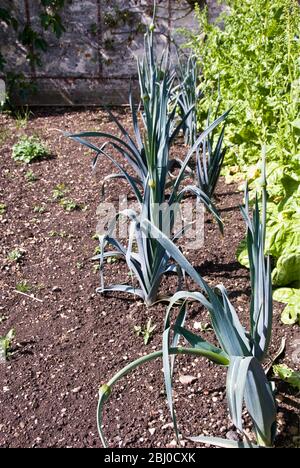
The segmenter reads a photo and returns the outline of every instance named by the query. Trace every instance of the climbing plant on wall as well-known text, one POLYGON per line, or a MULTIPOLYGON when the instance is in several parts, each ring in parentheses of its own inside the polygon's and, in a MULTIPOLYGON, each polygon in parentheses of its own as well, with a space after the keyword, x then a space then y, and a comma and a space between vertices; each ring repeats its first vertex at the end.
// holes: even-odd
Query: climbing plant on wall
MULTIPOLYGON (((43 32, 41 33, 32 27, 28 22, 24 25, 21 25, 10 9, 4 8, 0 8, 0 23, 4 23, 6 27, 14 30, 17 35, 18 40, 26 49, 27 53, 26 58, 33 70, 38 66, 42 66, 42 54, 46 52, 48 48, 48 44, 43 36, 43 32)), ((38 0, 40 4, 40 11, 39 18, 42 31, 51 31, 58 39, 65 32, 65 28, 62 22, 61 12, 67 2, 71 3, 72 0, 38 0)), ((0 73, 4 76, 7 87, 7 92, 8 102, 12 91, 17 92, 24 93, 30 89, 34 89, 33 83, 29 83, 21 72, 17 74, 7 69, 7 63, 5 55, 0 50, 0 73)))

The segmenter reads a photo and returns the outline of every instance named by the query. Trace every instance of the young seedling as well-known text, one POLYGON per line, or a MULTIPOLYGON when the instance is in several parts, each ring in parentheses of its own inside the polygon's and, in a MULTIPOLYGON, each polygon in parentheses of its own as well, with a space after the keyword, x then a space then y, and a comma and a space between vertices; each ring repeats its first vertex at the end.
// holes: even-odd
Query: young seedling
POLYGON ((48 210, 47 209, 45 206, 34 206, 33 210, 35 214, 36 213, 42 214, 44 213, 48 210))
POLYGON ((63 183, 56 185, 56 186, 53 191, 53 199, 56 200, 62 200, 69 192, 69 190, 64 183, 63 183))
POLYGON ((25 255, 25 251, 21 249, 15 249, 10 252, 9 251, 8 257, 7 257, 10 262, 14 262, 18 263, 24 256, 25 255))
POLYGON ((13 147, 12 156, 14 160, 18 162, 22 162, 28 164, 36 160, 46 157, 50 155, 49 149, 42 143, 38 137, 34 136, 29 137, 24 135, 13 147))
POLYGON ((1 203, 0 204, 0 216, 3 216, 6 212, 7 208, 5 204, 1 203))
POLYGON ((95 256, 100 254, 101 252, 101 250, 100 246, 97 246, 94 251, 94 254, 95 256))
POLYGON ((16 330, 12 329, 7 333, 7 335, 3 337, 0 337, 0 362, 3 361, 7 361, 9 358, 11 354, 11 350, 13 341, 15 337, 15 331, 16 330))
POLYGON ((17 283, 16 288, 15 288, 18 292, 26 294, 30 292, 31 288, 31 287, 27 281, 25 280, 24 280, 19 283, 17 283))
POLYGON ((82 209, 81 208, 81 205, 80 205, 76 202, 70 199, 61 199, 59 203, 63 208, 65 211, 70 213, 71 212, 82 209))
POLYGON ((66 231, 55 231, 53 230, 49 232, 49 237, 54 238, 58 237, 64 239, 62 238, 66 238, 70 237, 67 233, 66 231))
POLYGON ((33 115, 32 111, 31 111, 27 108, 25 109, 20 110, 22 111, 17 111, 14 113, 14 117, 15 123, 17 129, 26 128, 27 126, 31 115, 33 115))
POLYGON ((156 325, 152 325, 152 319, 150 318, 147 323, 146 326, 136 326, 134 327, 134 331, 137 336, 142 336, 144 341, 144 345, 148 345, 149 341, 152 339, 153 333, 157 326, 156 325))
POLYGON ((33 183, 37 181, 38 180, 38 176, 35 175, 33 171, 30 170, 26 172, 25 177, 27 182, 29 183, 33 183))

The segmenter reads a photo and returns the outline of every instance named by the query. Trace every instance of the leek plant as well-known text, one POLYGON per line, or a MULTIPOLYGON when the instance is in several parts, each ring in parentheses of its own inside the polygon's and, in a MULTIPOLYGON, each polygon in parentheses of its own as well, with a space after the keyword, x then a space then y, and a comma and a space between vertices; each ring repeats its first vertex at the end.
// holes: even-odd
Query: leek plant
POLYGON ((184 117, 190 109, 194 109, 190 113, 183 126, 184 137, 186 145, 193 146, 197 138, 197 113, 196 106, 203 95, 198 86, 200 72, 196 56, 192 55, 186 60, 179 56, 178 56, 177 79, 179 83, 175 91, 179 93, 178 105, 181 117, 184 117))
POLYGON ((102 428, 102 409, 111 392, 113 385, 121 378, 140 365, 160 357, 163 358, 166 392, 176 434, 178 439, 178 430, 172 395, 172 378, 176 356, 181 354, 200 355, 219 365, 227 367, 227 383, 226 387, 228 403, 231 418, 238 431, 245 436, 243 442, 230 441, 212 437, 191 437, 191 441, 232 448, 248 448, 273 447, 276 431, 276 406, 271 386, 267 379, 263 366, 264 361, 267 356, 271 336, 272 320, 272 299, 270 263, 264 256, 266 197, 266 186, 264 177, 263 190, 263 211, 261 220, 259 206, 256 200, 252 218, 249 212, 248 193, 246 189, 246 206, 241 210, 247 226, 247 240, 251 271, 252 298, 250 309, 250 329, 249 334, 243 327, 223 285, 213 290, 196 271, 170 239, 147 221, 142 227, 144 231, 152 233, 177 263, 196 283, 202 292, 190 292, 182 291, 175 294, 170 302, 166 316, 162 350, 143 357, 129 365, 115 376, 109 383, 100 389, 98 412, 98 428, 102 442, 106 447, 106 442, 102 428), (206 307, 210 314, 212 324, 219 346, 215 346, 184 327, 187 314, 187 306, 190 301, 197 301, 206 307), (252 421, 256 436, 256 444, 251 442, 244 431, 242 415, 244 402, 252 421), (171 327, 171 314, 174 307, 180 303, 181 307, 173 327, 171 327), (180 336, 189 343, 189 347, 178 347, 180 336))
POLYGON ((195 186, 181 186, 186 175, 189 161, 197 149, 212 131, 227 118, 228 111, 218 118, 206 128, 187 152, 186 159, 182 161, 177 175, 170 174, 174 163, 170 158, 170 147, 194 108, 189 109, 177 126, 174 125, 177 105, 170 107, 175 77, 170 69, 165 54, 158 62, 155 58, 152 27, 145 36, 145 53, 143 59, 138 62, 139 79, 142 105, 141 123, 139 123, 137 114, 131 95, 130 102, 133 123, 134 139, 130 135, 116 118, 111 114, 121 133, 123 138, 101 132, 88 132, 68 136, 96 152, 94 167, 100 156, 109 159, 118 168, 118 173, 109 175, 106 179, 124 178, 128 182, 139 204, 139 211, 128 209, 118 213, 105 233, 100 233, 100 253, 95 259, 100 259, 101 285, 97 292, 116 291, 130 293, 142 298, 149 307, 159 299, 158 293, 162 278, 165 273, 181 271, 169 263, 170 255, 157 240, 144 234, 141 229, 141 225, 148 221, 161 230, 167 231, 174 242, 185 232, 174 232, 178 206, 186 193, 190 192, 198 198, 214 216, 222 231, 222 222, 216 209, 206 194, 195 186), (105 285, 103 273, 105 259, 113 256, 122 257, 126 260, 128 267, 139 283, 139 287, 129 284, 105 285), (116 224, 120 217, 125 217, 129 222, 129 234, 128 245, 123 245, 113 234, 116 224), (107 152, 111 147, 125 160, 123 165, 107 152), (109 140, 101 146, 97 146, 89 140, 95 138, 105 138, 109 140), (105 252, 108 245, 112 246, 114 250, 110 252, 105 252), (128 164, 131 169, 132 175, 127 168, 128 164))
MULTIPOLYGON (((197 111, 200 102, 204 95, 199 86, 200 69, 195 55, 191 55, 185 63, 182 58, 178 58, 177 78, 179 83, 175 90, 178 96, 178 106, 180 110, 180 114, 184 121, 183 128, 185 144, 192 147, 197 139, 198 132, 197 111), (183 117, 188 114, 187 118, 183 117)), ((214 194, 215 190, 220 174, 227 149, 223 147, 223 143, 225 132, 226 121, 225 120, 220 133, 217 128, 212 131, 195 150, 196 156, 196 170, 198 186, 210 199, 214 194)), ((219 92, 215 117, 216 118, 220 108, 221 100, 219 92)), ((207 122, 207 127, 209 126, 211 117, 209 110, 207 122)))

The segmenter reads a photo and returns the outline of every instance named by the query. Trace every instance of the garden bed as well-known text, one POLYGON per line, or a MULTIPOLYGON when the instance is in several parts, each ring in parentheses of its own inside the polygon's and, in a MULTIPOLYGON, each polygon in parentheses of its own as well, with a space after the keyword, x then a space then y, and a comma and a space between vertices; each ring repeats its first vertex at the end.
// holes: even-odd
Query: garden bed
MULTIPOLYGON (((123 366, 137 357, 160 348, 165 306, 161 305, 148 309, 137 299, 116 294, 98 295, 94 292, 99 285, 99 273, 95 272, 90 259, 98 243, 93 238, 97 223, 96 211, 100 200, 99 180, 114 170, 109 163, 99 164, 98 173, 93 176, 91 170, 92 155, 81 146, 65 138, 58 130, 73 132, 91 129, 111 132, 115 127, 105 112, 93 110, 36 109, 23 129, 21 122, 4 115, 0 116, 1 179, 0 188, 0 202, 6 206, 6 211, 0 219, 1 231, 0 318, 5 318, 0 325, 0 337, 13 327, 16 334, 13 356, 6 364, 0 364, 0 447, 100 447, 96 424, 98 388, 123 366), (12 146, 23 133, 37 135, 50 147, 52 157, 28 166, 15 163, 11 156, 12 146), (65 184, 69 197, 82 208, 68 213, 53 197, 53 191, 58 184, 65 184), (146 323, 150 317, 157 326, 152 340, 147 346, 134 333, 134 327, 146 323), (7 259, 9 253, 17 248, 25 251, 18 264, 7 259), (17 284, 27 282, 29 297, 16 291, 17 284), (32 181, 27 171, 32 171, 38 180, 32 181)), ((105 430, 111 447, 176 447, 164 390, 162 362, 156 361, 136 371, 117 386, 105 410, 105 430)), ((245 234, 245 226, 239 211, 243 196, 234 185, 226 185, 221 178, 215 199, 224 220, 225 230, 223 239, 215 223, 208 216, 205 225, 205 243, 202 250, 189 253, 188 257, 210 284, 225 284, 242 320, 249 317, 249 272, 236 262, 235 251, 245 234)), ((178 360, 175 377, 175 401, 181 432, 185 435, 207 434, 234 437, 225 399, 225 373, 205 360, 183 357, 178 360), (184 385, 182 376, 193 376, 193 382, 184 385)), ((291 388, 278 382, 279 426, 277 446, 295 446, 299 435, 299 399, 291 388)), ((280 318, 282 306, 275 302, 272 352, 275 356, 283 337, 287 338, 285 363, 296 369, 297 364, 293 358, 299 328, 282 325, 280 318)), ((120 283, 129 278, 126 265, 120 262, 106 269, 106 283, 120 283)), ((187 324, 192 330, 196 322, 208 323, 208 315, 199 305, 191 307, 187 324)), ((127 193, 126 183, 120 182, 110 185, 107 201, 118 203, 120 192, 127 193)), ((125 110, 117 110, 117 114, 124 126, 130 128, 130 117, 125 110)), ((175 292, 175 278, 170 277, 163 282, 164 291, 175 292)), ((183 157, 184 151, 179 142, 174 151, 176 156, 183 157)), ((211 341, 213 335, 207 330, 205 334, 211 341)), ((195 287, 189 279, 190 288, 195 287)))

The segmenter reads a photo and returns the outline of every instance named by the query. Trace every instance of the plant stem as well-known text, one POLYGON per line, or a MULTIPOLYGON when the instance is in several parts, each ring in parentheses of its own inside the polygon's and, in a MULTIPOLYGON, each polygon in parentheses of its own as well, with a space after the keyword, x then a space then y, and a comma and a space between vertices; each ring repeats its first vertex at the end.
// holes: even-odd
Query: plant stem
MULTIPOLYGON (((104 404, 109 398, 111 394, 112 388, 119 380, 141 365, 159 358, 163 357, 163 351, 161 350, 144 356, 139 358, 125 367, 120 371, 106 384, 101 387, 99 391, 99 399, 97 413, 97 422, 99 435, 103 445, 106 449, 107 445, 102 429, 102 409, 104 404)), ((227 366, 230 364, 229 359, 221 355, 215 353, 194 348, 186 348, 178 347, 169 349, 169 355, 191 355, 205 357, 218 364, 223 366, 227 366)))

